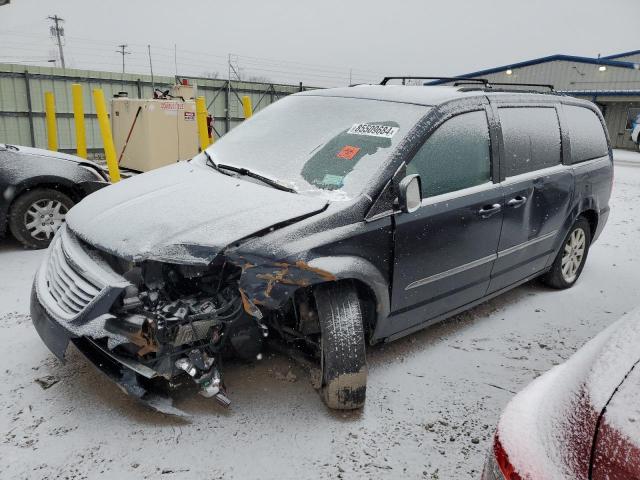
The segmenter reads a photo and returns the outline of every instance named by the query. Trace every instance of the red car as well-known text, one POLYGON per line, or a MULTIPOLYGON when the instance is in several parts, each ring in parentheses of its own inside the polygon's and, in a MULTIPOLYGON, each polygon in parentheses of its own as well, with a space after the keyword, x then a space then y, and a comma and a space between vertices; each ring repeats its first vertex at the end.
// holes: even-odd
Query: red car
POLYGON ((640 309, 626 315, 595 337, 563 364, 554 368, 531 383, 508 404, 499 421, 492 448, 483 472, 483 480, 553 480, 558 479, 629 480, 640 479, 640 309))

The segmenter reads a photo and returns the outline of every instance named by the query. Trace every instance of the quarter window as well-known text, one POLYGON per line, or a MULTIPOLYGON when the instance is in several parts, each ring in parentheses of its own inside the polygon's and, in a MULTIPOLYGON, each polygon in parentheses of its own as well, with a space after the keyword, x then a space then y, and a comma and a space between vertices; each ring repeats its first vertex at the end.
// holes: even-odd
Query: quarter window
POLYGON ((565 105, 564 108, 567 120, 571 142, 571 153, 572 159, 571 163, 576 163, 601 157, 608 155, 608 147, 606 138, 601 121, 592 110, 582 107, 565 105))
POLYGON ((504 146, 505 176, 509 177, 557 165, 561 162, 561 142, 559 122, 555 108, 547 107, 528 107, 524 108, 500 108, 499 112, 504 146))
POLYGON ((423 198, 442 194, 470 187, 491 181, 490 166, 490 145, 488 125, 485 110, 461 114, 450 119, 434 131, 407 166, 407 174, 417 173, 421 176, 422 192, 423 198))

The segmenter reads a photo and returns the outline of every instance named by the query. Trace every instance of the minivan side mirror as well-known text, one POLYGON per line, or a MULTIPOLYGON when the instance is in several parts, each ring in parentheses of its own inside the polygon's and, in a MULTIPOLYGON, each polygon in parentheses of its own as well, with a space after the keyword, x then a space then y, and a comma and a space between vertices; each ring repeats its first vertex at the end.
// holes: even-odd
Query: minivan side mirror
POLYGON ((399 186, 398 206, 402 212, 411 213, 417 210, 421 204, 421 185, 420 176, 417 174, 411 174, 402 179, 399 186))

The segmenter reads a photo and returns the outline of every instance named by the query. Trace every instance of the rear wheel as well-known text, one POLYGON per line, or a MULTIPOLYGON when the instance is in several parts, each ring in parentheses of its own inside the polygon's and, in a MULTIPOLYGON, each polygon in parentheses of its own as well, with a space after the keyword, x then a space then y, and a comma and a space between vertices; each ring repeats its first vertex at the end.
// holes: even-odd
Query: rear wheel
POLYGON ((362 308, 355 286, 350 283, 341 283, 322 284, 315 290, 315 296, 321 330, 321 367, 322 383, 321 392, 324 402, 329 408, 345 410, 361 408, 365 404, 367 377, 367 370, 362 308))
POLYGON ((585 264, 590 244, 591 238, 590 223, 583 217, 579 217, 569 232, 554 262, 550 271, 542 277, 542 281, 546 284, 554 288, 563 289, 573 286, 581 274, 585 264))
POLYGON ((26 247, 35 249, 44 248, 48 246, 57 230, 64 222, 66 214, 70 208, 74 205, 74 201, 66 195, 54 189, 38 188, 24 193, 14 201, 9 214, 9 227, 14 237, 26 247))

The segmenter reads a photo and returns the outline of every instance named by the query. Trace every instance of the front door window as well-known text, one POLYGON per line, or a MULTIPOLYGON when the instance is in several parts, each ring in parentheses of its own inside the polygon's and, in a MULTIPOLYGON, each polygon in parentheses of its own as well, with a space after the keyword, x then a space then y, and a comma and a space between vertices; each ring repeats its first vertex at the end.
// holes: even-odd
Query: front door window
POLYGON ((482 110, 457 115, 440 126, 428 139, 409 164, 407 170, 408 174, 415 173, 419 174, 421 178, 423 198, 430 197, 486 183, 491 181, 490 142, 486 112, 482 110))

